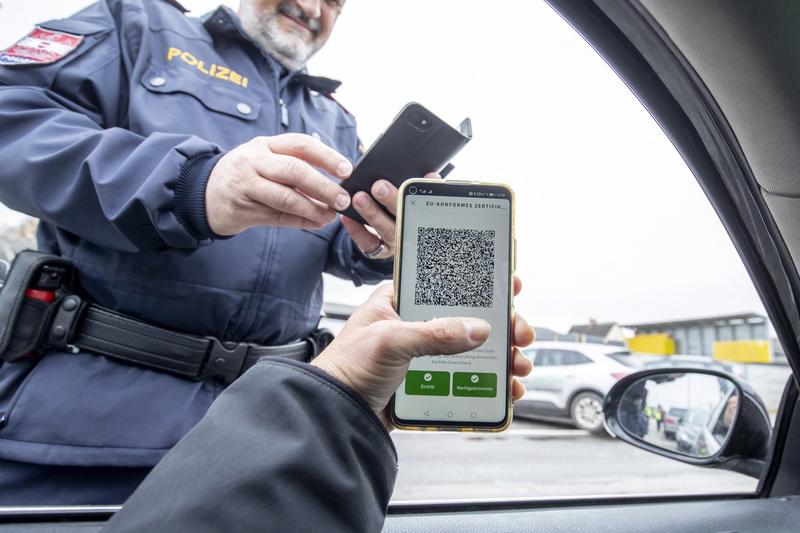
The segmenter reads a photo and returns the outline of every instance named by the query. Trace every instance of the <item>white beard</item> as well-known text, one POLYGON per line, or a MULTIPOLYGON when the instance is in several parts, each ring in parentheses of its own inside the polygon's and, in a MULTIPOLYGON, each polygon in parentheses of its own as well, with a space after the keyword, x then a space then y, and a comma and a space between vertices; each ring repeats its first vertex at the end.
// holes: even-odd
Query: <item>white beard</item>
POLYGON ((296 34, 293 30, 285 31, 279 25, 278 17, 283 16, 278 13, 263 15, 253 10, 249 1, 241 1, 240 10, 240 17, 242 25, 247 34, 285 67, 290 70, 298 70, 304 67, 308 61, 320 48, 320 44, 316 42, 307 43, 299 32, 304 31, 298 29, 296 34))

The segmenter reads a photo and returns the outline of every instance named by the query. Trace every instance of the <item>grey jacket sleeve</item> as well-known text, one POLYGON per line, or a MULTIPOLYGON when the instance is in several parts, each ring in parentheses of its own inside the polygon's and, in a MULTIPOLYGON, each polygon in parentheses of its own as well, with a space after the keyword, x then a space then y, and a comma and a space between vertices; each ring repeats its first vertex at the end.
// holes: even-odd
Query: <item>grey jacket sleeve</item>
POLYGON ((287 360, 269 359, 256 364, 219 397, 204 418, 161 461, 106 527, 106 531, 225 531, 315 531, 338 532, 380 531, 396 475, 396 452, 387 432, 363 400, 315 367, 287 360))

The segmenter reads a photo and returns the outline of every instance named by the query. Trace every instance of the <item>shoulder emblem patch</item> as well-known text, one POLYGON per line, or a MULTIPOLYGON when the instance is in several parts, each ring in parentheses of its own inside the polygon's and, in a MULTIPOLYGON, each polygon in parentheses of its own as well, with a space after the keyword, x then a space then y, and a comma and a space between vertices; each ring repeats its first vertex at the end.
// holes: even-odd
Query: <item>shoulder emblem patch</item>
POLYGON ((81 43, 85 37, 78 35, 74 35, 36 27, 29 34, 7 49, 0 51, 0 65, 6 66, 25 65, 37 65, 50 64, 58 61, 74 51, 81 43))

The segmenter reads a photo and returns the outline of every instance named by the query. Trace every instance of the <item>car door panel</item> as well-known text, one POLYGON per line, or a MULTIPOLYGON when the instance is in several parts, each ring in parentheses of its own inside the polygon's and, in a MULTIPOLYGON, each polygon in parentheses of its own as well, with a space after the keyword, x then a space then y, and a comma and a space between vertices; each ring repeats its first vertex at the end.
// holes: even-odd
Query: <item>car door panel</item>
MULTIPOLYGON (((727 496, 718 498, 707 498, 697 501, 683 501, 654 498, 614 498, 595 500, 585 498, 559 502, 519 502, 497 506, 492 510, 481 511, 480 507, 492 504, 466 503, 440 504, 435 512, 410 512, 415 508, 427 507, 424 503, 410 506, 401 504, 391 506, 382 533, 461 533, 465 531, 479 531, 483 533, 522 531, 534 533, 569 533, 588 531, 595 533, 667 533, 700 532, 717 533, 731 531, 739 533, 795 533, 800 523, 800 499, 796 496, 764 499, 727 496)), ((77 521, 56 523, 19 522, 0 525, 0 533, 22 532, 31 533, 95 533, 103 527, 103 521, 77 521)), ((72 514, 76 519, 82 515, 77 510, 72 514)), ((91 513, 85 508, 83 517, 91 513)), ((64 517, 71 515, 62 511, 64 517)))
POLYGON ((533 390, 546 395, 558 394, 562 392, 564 388, 564 377, 561 373, 561 367, 548 367, 537 372, 537 375, 532 375, 529 381, 533 390))
MULTIPOLYGON (((547 507, 506 511, 445 512, 417 514, 392 514, 391 508, 382 533, 461 533, 465 531, 497 532, 522 531, 537 533, 573 533, 577 531, 591 531, 595 533, 670 533, 694 531, 752 533, 795 533, 800 522, 800 500, 795 496, 784 498, 758 499, 736 499, 665 503, 649 503, 645 502, 582 506, 570 508, 547 507)), ((104 522, 66 522, 62 523, 16 523, 0 525, 0 532, 53 533, 91 533, 100 531, 104 522)))
POLYGON ((558 364, 559 356, 558 350, 544 349, 535 350, 534 366, 538 369, 523 380, 528 390, 525 397, 528 407, 537 412, 541 410, 542 415, 548 414, 554 411, 559 411, 564 407, 561 399, 563 395, 564 383, 563 377, 564 371, 562 365, 558 364))
POLYGON ((716 532, 735 531, 739 533, 751 533, 796 532, 800 523, 800 499, 793 497, 765 499, 737 499, 666 503, 649 503, 645 500, 640 502, 600 505, 588 505, 570 508, 544 507, 535 510, 523 509, 506 511, 410 514, 388 516, 383 529, 383 533, 437 533, 476 531, 487 533, 494 532, 522 531, 536 533, 572 533, 580 531, 590 531, 594 533, 637 533, 716 532))

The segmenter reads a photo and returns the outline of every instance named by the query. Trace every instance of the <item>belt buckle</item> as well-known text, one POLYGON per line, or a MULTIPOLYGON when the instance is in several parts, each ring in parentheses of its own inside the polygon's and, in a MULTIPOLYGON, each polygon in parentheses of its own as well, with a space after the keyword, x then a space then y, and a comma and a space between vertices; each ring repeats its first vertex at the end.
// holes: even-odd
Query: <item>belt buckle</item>
POLYGON ((214 337, 207 337, 210 342, 209 350, 205 360, 205 364, 201 375, 201 379, 219 377, 227 386, 231 383, 240 375, 246 358, 250 348, 250 343, 245 343, 223 342, 214 337))
POLYGON ((308 357, 308 361, 312 360, 330 345, 333 340, 334 340, 335 336, 332 331, 327 328, 318 328, 310 334, 309 334, 306 340, 310 345, 310 356, 308 357))

